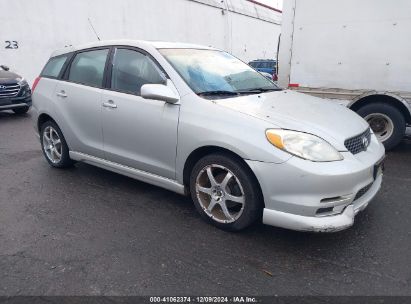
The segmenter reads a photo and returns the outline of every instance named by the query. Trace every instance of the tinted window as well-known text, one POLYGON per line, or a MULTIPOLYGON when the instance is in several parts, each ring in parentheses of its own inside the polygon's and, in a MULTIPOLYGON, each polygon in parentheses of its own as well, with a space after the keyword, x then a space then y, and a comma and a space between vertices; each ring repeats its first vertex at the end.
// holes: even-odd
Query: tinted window
POLYGON ((124 49, 116 49, 113 61, 113 68, 112 73, 111 88, 117 90, 131 93, 139 95, 141 88, 144 84, 157 84, 164 83, 164 79, 161 75, 161 73, 156 65, 148 56, 136 51, 124 49))
POLYGON ((69 80, 75 82, 97 87, 102 87, 106 60, 109 49, 104 49, 102 50, 97 50, 84 52, 77 54, 72 63, 70 69, 69 76, 69 80))
POLYGON ((42 72, 41 76, 46 77, 50 77, 57 78, 59 75, 63 66, 65 63, 68 57, 68 55, 63 55, 65 56, 54 57, 50 59, 44 68, 42 72))

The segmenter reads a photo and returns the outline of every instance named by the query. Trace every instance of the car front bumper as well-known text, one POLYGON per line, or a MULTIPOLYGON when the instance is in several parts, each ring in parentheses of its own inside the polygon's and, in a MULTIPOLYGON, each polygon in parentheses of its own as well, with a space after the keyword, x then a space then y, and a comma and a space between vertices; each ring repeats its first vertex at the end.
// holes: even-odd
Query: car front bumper
POLYGON ((18 97, 8 98, 0 98, 0 111, 3 110, 10 110, 22 107, 31 107, 32 103, 32 99, 30 94, 29 96, 18 97))
POLYGON ((263 223, 269 225, 295 230, 303 231, 324 232, 334 232, 343 230, 353 225, 355 215, 367 207, 369 203, 375 196, 378 192, 382 183, 382 174, 380 174, 375 181, 367 193, 359 199, 344 207, 342 214, 318 217, 304 216, 264 208, 263 217, 263 223))
POLYGON ((366 207, 379 191, 382 183, 382 167, 378 166, 384 157, 385 152, 384 148, 373 135, 373 140, 367 151, 354 155, 348 152, 343 152, 344 161, 316 163, 294 157, 281 164, 270 163, 246 160, 258 180, 263 193, 265 205, 263 216, 263 223, 288 229, 304 231, 329 232, 342 230, 353 225, 355 215, 366 207))

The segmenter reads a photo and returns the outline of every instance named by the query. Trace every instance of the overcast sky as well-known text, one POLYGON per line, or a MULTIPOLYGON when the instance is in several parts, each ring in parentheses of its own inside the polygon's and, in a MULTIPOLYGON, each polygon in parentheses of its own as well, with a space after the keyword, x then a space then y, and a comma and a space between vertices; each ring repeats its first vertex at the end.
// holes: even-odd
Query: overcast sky
POLYGON ((276 8, 282 9, 283 0, 256 0, 262 3, 264 3, 268 5, 272 6, 276 8))

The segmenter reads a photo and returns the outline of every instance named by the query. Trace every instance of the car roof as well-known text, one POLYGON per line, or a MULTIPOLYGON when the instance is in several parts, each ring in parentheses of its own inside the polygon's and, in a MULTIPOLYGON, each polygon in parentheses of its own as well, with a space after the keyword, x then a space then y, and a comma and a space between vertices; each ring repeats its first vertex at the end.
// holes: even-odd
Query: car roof
POLYGON ((210 46, 206 46, 194 44, 187 43, 173 42, 155 41, 137 40, 133 40, 123 39, 121 40, 111 40, 99 41, 76 46, 72 46, 66 47, 62 49, 54 51, 51 56, 52 57, 62 55, 68 53, 90 48, 116 45, 137 47, 140 48, 144 48, 167 49, 173 49, 177 48, 182 49, 196 49, 219 50, 210 46))

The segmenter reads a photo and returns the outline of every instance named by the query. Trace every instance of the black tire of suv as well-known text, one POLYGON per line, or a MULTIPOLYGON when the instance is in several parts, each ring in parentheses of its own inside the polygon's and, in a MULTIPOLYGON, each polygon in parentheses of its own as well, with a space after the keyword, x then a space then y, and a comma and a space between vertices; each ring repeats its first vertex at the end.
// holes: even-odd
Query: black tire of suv
POLYGON ((40 140, 43 154, 48 163, 53 167, 58 168, 65 168, 72 167, 75 162, 70 158, 69 153, 69 149, 64 137, 64 136, 60 129, 56 123, 52 121, 47 121, 41 125, 40 132, 40 140), (58 134, 60 138, 62 145, 62 155, 61 159, 58 163, 54 163, 50 161, 46 154, 43 143, 43 136, 44 130, 49 126, 51 126, 58 134))
POLYGON ((394 126, 393 133, 390 137, 383 142, 384 146, 385 146, 386 150, 390 150, 399 144, 403 138, 405 134, 406 128, 406 123, 405 118, 401 111, 395 107, 386 103, 376 102, 378 103, 371 103, 361 107, 356 111, 360 116, 365 117, 368 115, 375 113, 381 113, 387 115, 392 121, 394 126))
POLYGON ((28 106, 23 106, 25 107, 21 107, 13 109, 11 110, 16 114, 24 114, 28 112, 29 108, 28 106))
POLYGON ((200 159, 194 166, 191 172, 190 179, 190 192, 196 208, 204 220, 223 230, 232 231, 238 231, 242 230, 256 222, 257 220, 261 220, 264 206, 263 197, 258 183, 253 173, 241 160, 234 157, 227 153, 218 153, 208 155, 200 159), (196 193, 196 180, 198 175, 202 169, 212 164, 223 166, 231 171, 238 179, 243 187, 245 199, 244 209, 240 217, 232 223, 221 223, 214 220, 205 213, 198 200, 196 193))

